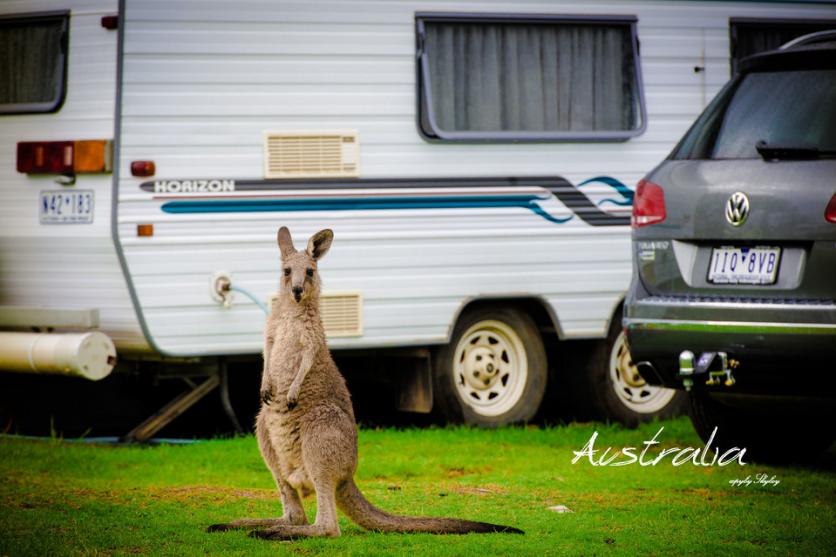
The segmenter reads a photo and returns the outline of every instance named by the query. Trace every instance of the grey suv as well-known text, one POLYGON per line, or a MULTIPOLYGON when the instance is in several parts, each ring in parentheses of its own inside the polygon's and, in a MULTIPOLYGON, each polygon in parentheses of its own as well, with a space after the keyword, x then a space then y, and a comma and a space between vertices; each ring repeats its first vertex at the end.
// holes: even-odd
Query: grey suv
POLYGON ((778 460, 814 454, 832 442, 836 387, 836 32, 822 32, 797 40, 779 50, 751 57, 740 63, 739 72, 714 99, 669 156, 638 185, 633 208, 633 279, 625 305, 624 324, 633 358, 647 383, 691 391, 691 420, 705 441, 715 432, 712 447, 747 447, 750 458, 778 460))

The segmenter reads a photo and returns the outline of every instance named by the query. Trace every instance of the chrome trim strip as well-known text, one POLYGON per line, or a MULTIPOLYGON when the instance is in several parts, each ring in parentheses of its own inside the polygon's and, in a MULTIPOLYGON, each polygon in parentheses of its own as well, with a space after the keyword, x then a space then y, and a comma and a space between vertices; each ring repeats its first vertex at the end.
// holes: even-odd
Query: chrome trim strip
POLYGON ((697 301, 676 300, 671 298, 653 297, 634 302, 634 305, 640 305, 656 307, 664 305, 669 307, 682 308, 724 308, 756 310, 759 309, 776 309, 797 310, 802 307, 805 310, 830 311, 836 311, 836 304, 800 301, 791 303, 767 302, 763 302, 717 301, 707 301, 703 300, 697 301))
POLYGON ((796 323, 746 322, 696 320, 638 319, 634 318, 627 318, 624 323, 628 329, 708 332, 755 333, 783 334, 836 335, 836 324, 796 323))

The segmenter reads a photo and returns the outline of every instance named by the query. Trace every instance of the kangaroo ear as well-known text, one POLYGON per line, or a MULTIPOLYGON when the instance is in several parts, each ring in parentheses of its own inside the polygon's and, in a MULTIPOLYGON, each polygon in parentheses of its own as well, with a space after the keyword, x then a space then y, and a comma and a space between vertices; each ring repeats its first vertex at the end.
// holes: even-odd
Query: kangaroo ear
POLYGON ((326 254, 330 247, 333 239, 333 232, 329 229, 324 229, 314 234, 308 241, 307 252, 309 256, 316 260, 320 259, 326 254))
POLYGON ((291 235, 288 228, 283 226, 279 230, 277 236, 278 244, 282 259, 296 252, 292 240, 291 235))

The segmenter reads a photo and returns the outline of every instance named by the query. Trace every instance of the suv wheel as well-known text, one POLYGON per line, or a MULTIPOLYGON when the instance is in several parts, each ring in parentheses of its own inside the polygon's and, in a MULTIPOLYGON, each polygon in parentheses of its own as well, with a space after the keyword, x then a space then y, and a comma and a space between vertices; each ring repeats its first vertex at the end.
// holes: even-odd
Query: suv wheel
POLYGON ((803 408, 782 407, 779 412, 774 406, 769 406, 767 411, 751 406, 739 406, 727 404, 704 392, 691 392, 690 397, 690 418, 697 432, 705 443, 717 427, 711 446, 720 454, 733 447, 747 448, 743 460, 748 463, 752 461, 778 463, 799 462, 808 462, 815 459, 831 445, 833 437, 829 430, 823 430, 812 425, 823 421, 822 416, 805 412, 803 408))
POLYGON ((536 414, 545 392, 547 373, 547 359, 542 339, 534 322, 526 313, 512 308, 496 308, 486 307, 469 311, 460 318, 456 326, 450 343, 437 351, 433 372, 435 401, 437 408, 446 419, 481 426, 495 426, 528 421, 536 414))

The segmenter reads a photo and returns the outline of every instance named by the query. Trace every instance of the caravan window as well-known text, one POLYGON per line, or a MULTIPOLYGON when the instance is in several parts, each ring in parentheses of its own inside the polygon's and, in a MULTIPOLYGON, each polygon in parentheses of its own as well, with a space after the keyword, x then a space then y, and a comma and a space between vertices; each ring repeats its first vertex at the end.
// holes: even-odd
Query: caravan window
POLYGON ((68 13, 50 13, 41 15, 0 18, 0 113, 27 113, 56 111, 63 101, 65 84, 68 13))
POLYGON ((798 37, 811 33, 836 28, 836 20, 792 20, 732 18, 730 22, 731 70, 733 76, 736 72, 736 68, 739 61, 749 56, 778 48, 782 45, 798 37))
POLYGON ((430 140, 501 141, 625 140, 643 132, 646 121, 639 64, 635 17, 625 16, 602 18, 577 17, 416 14, 418 60, 417 74, 418 126, 423 136, 430 140))

